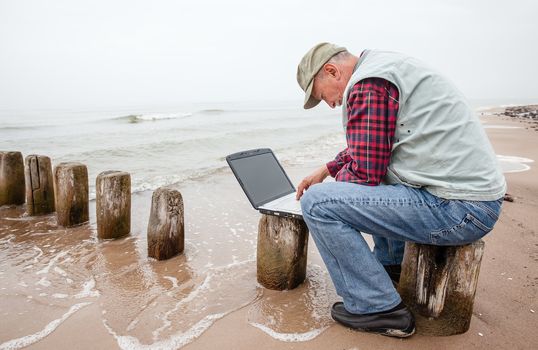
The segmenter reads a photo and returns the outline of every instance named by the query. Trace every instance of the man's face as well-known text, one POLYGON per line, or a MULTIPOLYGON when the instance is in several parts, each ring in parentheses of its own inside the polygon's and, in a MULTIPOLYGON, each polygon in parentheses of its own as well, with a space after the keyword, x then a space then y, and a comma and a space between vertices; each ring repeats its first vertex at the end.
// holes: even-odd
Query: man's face
POLYGON ((330 70, 322 73, 315 77, 313 85, 312 94, 315 98, 319 100, 324 101, 332 108, 339 106, 341 106, 345 87, 343 83, 342 77, 339 71, 330 70))

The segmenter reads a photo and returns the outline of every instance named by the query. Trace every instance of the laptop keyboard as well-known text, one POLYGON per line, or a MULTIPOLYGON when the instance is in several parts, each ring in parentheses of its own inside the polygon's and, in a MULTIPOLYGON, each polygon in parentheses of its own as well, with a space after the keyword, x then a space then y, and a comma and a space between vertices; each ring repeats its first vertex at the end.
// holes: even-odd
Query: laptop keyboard
POLYGON ((295 200, 291 201, 286 201, 277 205, 276 208, 281 209, 287 211, 295 211, 293 212, 301 211, 301 206, 299 201, 295 200))
POLYGON ((300 201, 295 200, 295 193, 291 193, 281 198, 264 206, 269 209, 280 211, 297 213, 301 213, 300 201))

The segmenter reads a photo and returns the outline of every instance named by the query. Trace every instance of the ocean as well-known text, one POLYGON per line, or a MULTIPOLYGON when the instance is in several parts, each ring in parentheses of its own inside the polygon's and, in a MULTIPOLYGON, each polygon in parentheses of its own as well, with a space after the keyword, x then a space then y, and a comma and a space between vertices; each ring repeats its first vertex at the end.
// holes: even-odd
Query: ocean
POLYGON ((160 186, 180 183, 188 179, 202 181, 227 168, 225 156, 242 150, 266 147, 272 148, 282 163, 290 165, 306 162, 322 162, 335 156, 329 150, 344 146, 344 138, 340 126, 340 118, 337 112, 325 109, 309 111, 283 104, 278 106, 260 107, 242 104, 216 108, 153 110, 144 109, 133 111, 122 110, 93 112, 67 111, 36 111, 29 113, 13 113, 3 112, 0 116, 0 150, 21 151, 23 155, 40 154, 50 156, 54 165, 63 162, 80 162, 87 165, 90 179, 90 198, 95 196, 95 178, 101 171, 112 170, 128 171, 131 175, 133 192, 156 189, 160 186))
MULTIPOLYGON (((302 110, 300 101, 272 103, 220 103, 195 104, 171 108, 128 108, 109 110, 52 110, 16 111, 0 110, 0 151, 21 151, 24 157, 30 154, 49 155, 54 165, 63 162, 80 162, 88 166, 90 182, 90 198, 95 198, 95 178, 101 172, 109 170, 120 170, 131 173, 132 192, 152 190, 164 185, 176 185, 186 180, 204 180, 226 169, 225 156, 234 152, 257 148, 271 148, 285 167, 299 165, 309 167, 316 164, 322 164, 333 158, 337 152, 345 147, 345 137, 341 127, 340 111, 323 106, 310 110, 302 110)), ((516 100, 484 99, 470 101, 471 106, 478 111, 491 106, 532 103, 528 100, 516 100)), ((500 163, 507 163, 503 157, 500 163)))
POLYGON ((291 104, 281 103, 277 105, 263 106, 256 104, 225 104, 216 108, 212 106, 192 106, 188 108, 96 111, 65 111, 0 112, 0 150, 21 151, 23 155, 38 154, 50 156, 54 165, 63 162, 80 162, 87 165, 90 179, 90 199, 95 197, 95 178, 101 171, 112 170, 128 171, 132 176, 132 192, 156 189, 160 186, 177 184, 186 180, 205 179, 227 168, 225 160, 226 155, 243 150, 266 147, 271 148, 284 165, 290 165, 316 162, 321 164, 335 156, 335 150, 345 147, 345 139, 341 128, 339 112, 325 108, 307 111, 291 104))

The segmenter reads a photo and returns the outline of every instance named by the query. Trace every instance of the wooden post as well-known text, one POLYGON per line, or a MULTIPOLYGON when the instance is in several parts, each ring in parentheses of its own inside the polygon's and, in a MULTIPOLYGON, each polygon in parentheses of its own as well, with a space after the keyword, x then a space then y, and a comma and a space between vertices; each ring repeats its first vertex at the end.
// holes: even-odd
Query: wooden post
POLYGON ((292 218, 286 218, 270 215, 262 215, 259 223, 259 227, 257 247, 257 279, 260 284, 269 289, 278 290, 293 289, 299 285, 304 281, 306 274, 307 253, 308 239, 308 229, 304 221, 292 218))
POLYGON ((96 181, 96 213, 98 237, 103 239, 116 238, 126 235, 130 232, 131 214, 131 183, 130 174, 126 172, 116 171, 105 171, 98 175, 96 181))
POLYGON ((0 152, 0 206, 13 204, 16 205, 24 204, 25 200, 25 185, 24 164, 21 152, 0 152))
POLYGON ((472 314, 474 299, 484 247, 484 242, 480 240, 471 244, 459 246, 436 246, 419 244, 407 242, 404 257, 398 290, 402 298, 415 314, 417 325, 417 330, 420 334, 441 336, 465 333, 469 328, 472 314))
POLYGON ((148 256, 160 260, 164 260, 184 251, 184 208, 182 196, 180 192, 176 190, 164 188, 162 187, 153 192, 151 211, 147 230, 148 250, 148 256))
POLYGON ((51 213, 55 211, 55 205, 53 179, 51 162, 50 157, 38 155, 28 155, 25 160, 26 197, 28 215, 42 215, 51 213))
POLYGON ((55 182, 55 196, 56 200, 55 204, 57 215, 58 225, 66 227, 70 227, 84 223, 89 220, 89 206, 88 199, 89 195, 88 182, 88 174, 86 166, 80 163, 61 163, 56 166, 54 170, 55 182))

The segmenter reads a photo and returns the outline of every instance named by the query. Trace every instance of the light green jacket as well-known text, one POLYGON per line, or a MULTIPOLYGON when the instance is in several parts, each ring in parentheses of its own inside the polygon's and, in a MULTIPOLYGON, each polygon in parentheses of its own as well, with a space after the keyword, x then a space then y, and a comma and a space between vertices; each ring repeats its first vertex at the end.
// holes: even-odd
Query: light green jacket
MULTIPOLYGON (((368 50, 363 53, 347 86, 343 101, 347 101, 348 93, 356 83, 365 78, 378 77, 392 82, 399 89, 399 108, 395 133, 390 162, 384 182, 389 185, 399 183, 414 187, 422 187, 434 195, 442 198, 486 201, 500 199, 506 193, 506 183, 491 145, 476 115, 468 105, 464 96, 451 82, 419 60, 399 53, 375 50, 368 50)), ((342 107, 344 130, 347 125, 347 110, 345 102, 342 107)))

